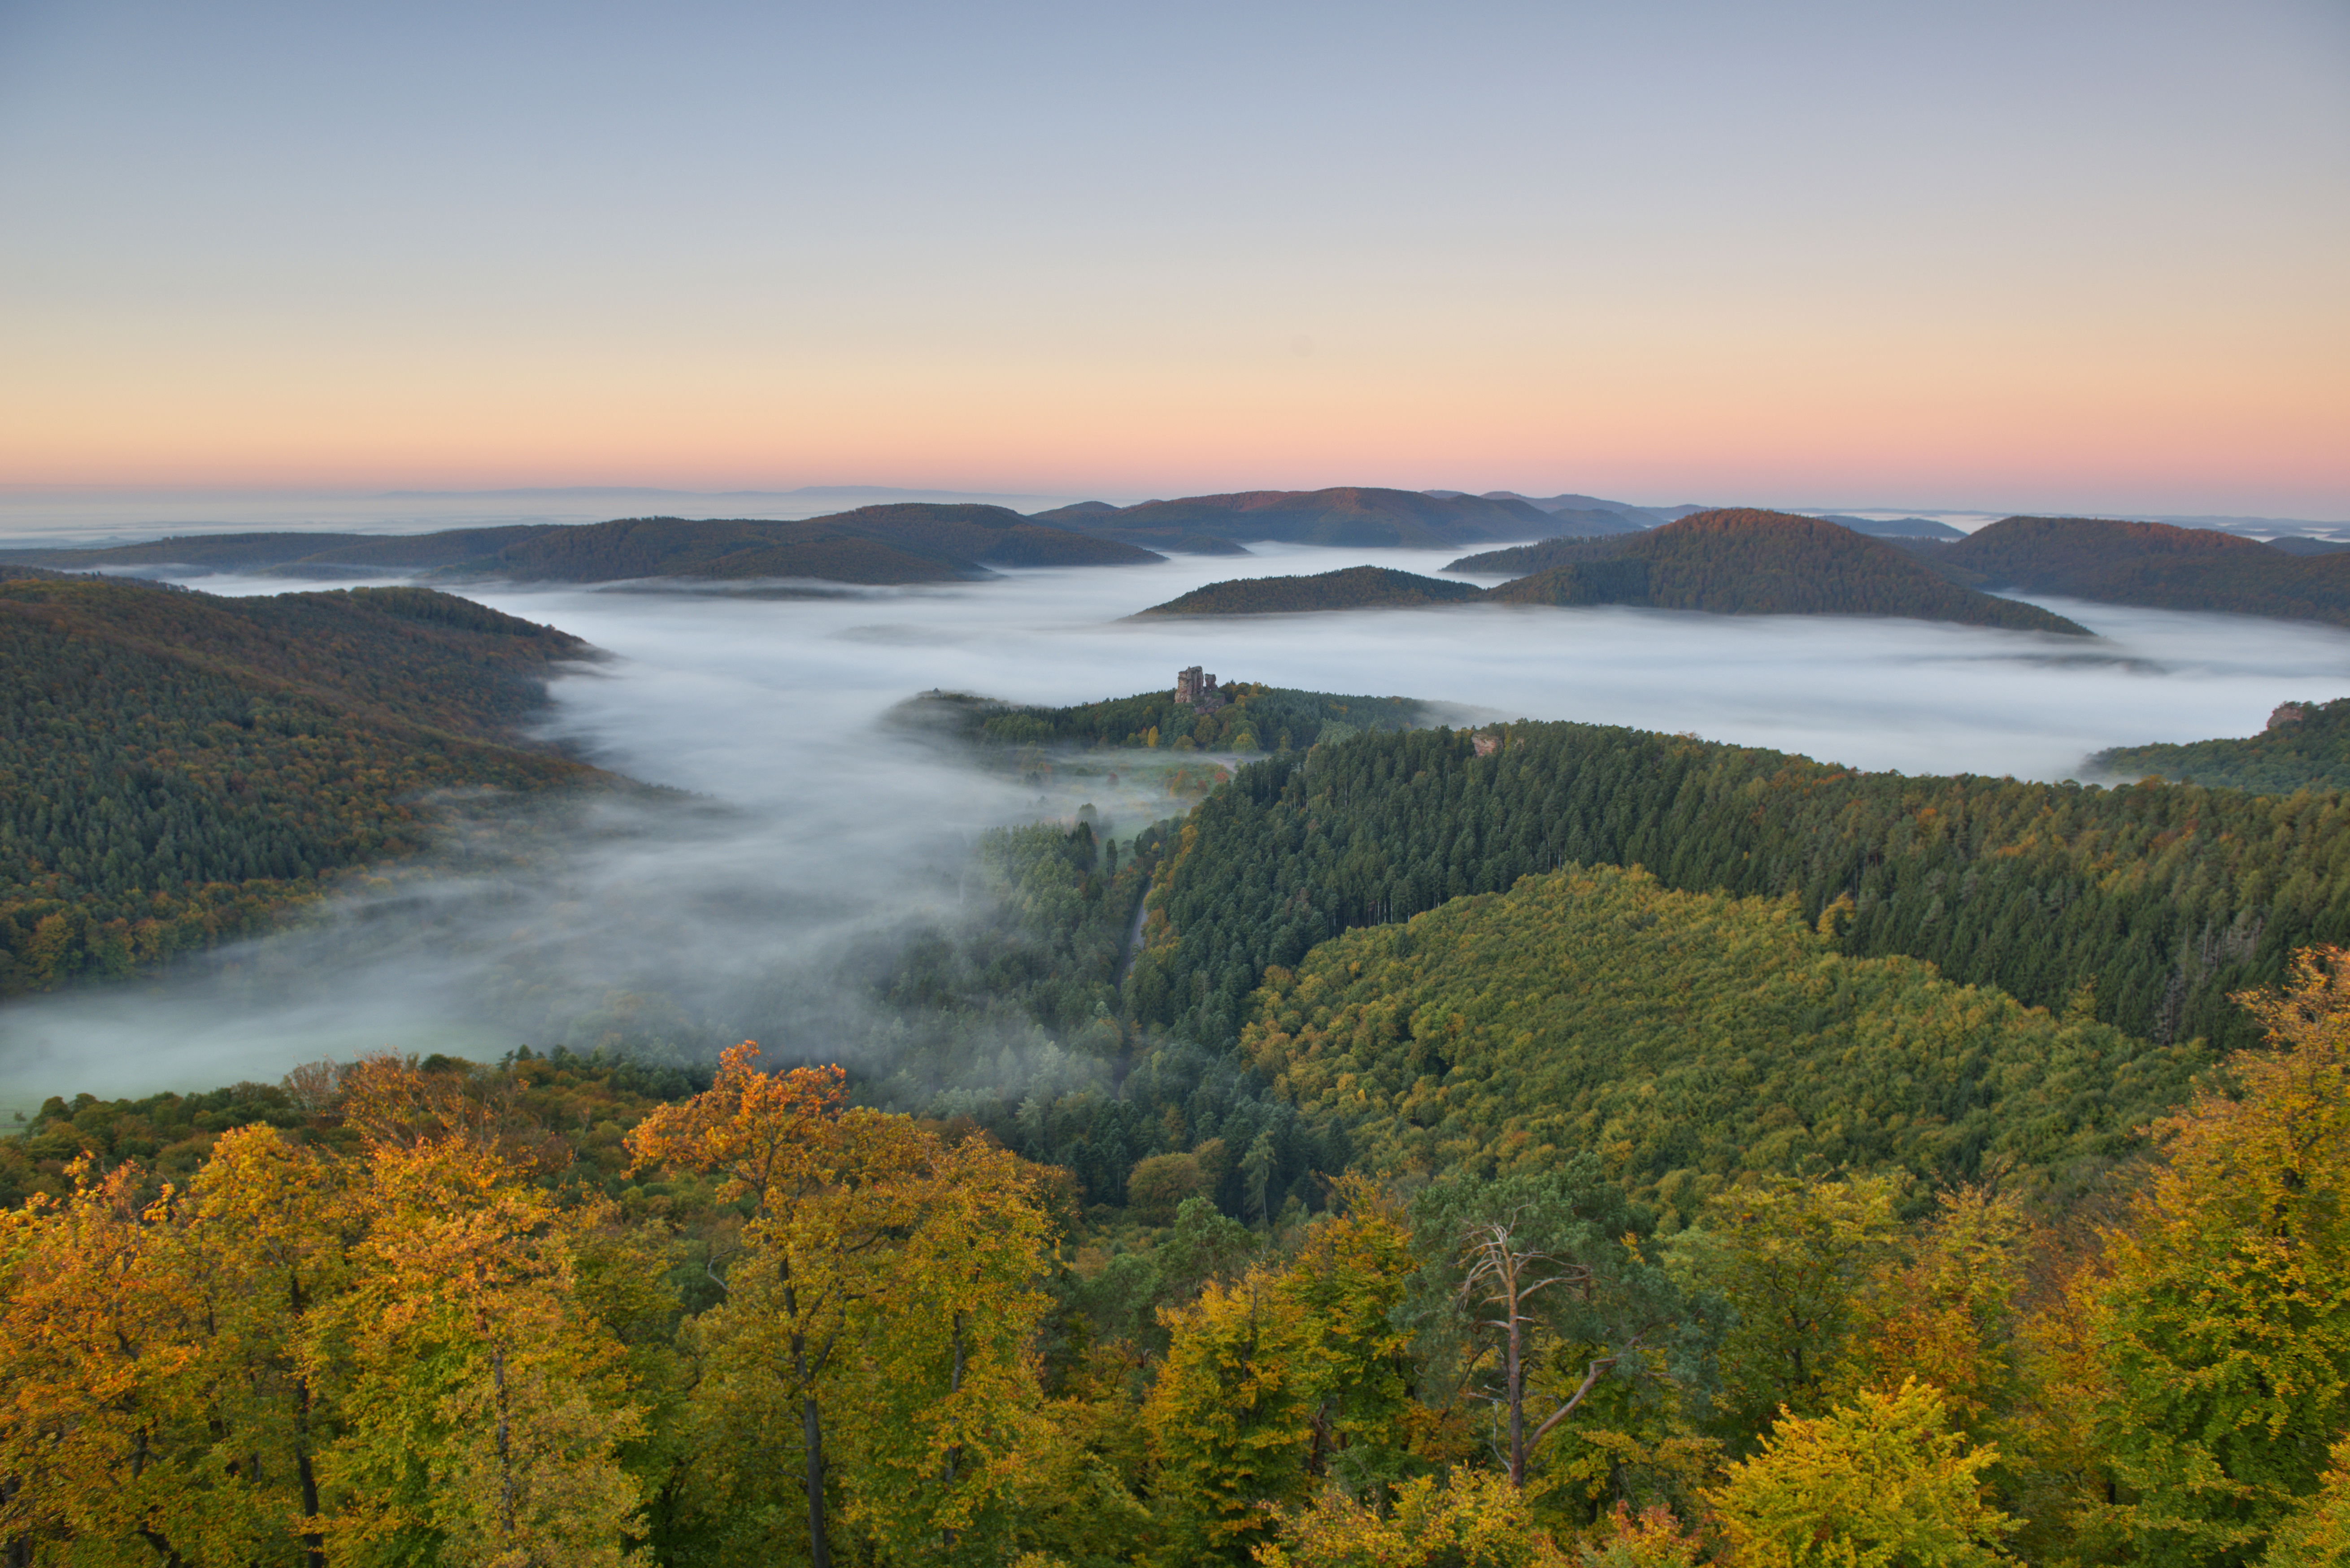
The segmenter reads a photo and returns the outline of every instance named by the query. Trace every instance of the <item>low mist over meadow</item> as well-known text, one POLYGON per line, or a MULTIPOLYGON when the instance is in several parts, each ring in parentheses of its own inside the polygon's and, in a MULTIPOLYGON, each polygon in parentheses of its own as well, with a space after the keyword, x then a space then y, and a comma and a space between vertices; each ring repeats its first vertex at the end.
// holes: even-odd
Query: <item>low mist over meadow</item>
MULTIPOLYGON (((518 1045, 623 1044, 702 1058, 728 1039, 754 1035, 789 1054, 846 1056, 885 1075, 902 1037, 861 1001, 898 943, 987 918, 990 897, 972 851, 989 827, 1095 809, 1115 841, 1182 809, 1156 773, 1097 753, 1090 775, 1017 779, 991 774, 892 711, 932 689, 1056 706, 1165 687, 1183 665, 1289 688, 1427 699, 1463 723, 1524 717, 1619 724, 1794 752, 1869 769, 2065 779, 2102 746, 2251 733, 2278 701, 2340 695, 2350 663, 2350 634, 2331 628, 2047 601, 2099 634, 2096 641, 1906 621, 1501 606, 1130 624, 1120 618, 1194 587, 1232 576, 1325 571, 1367 558, 1346 551, 1265 548, 1254 558, 1179 558, 1156 566, 1017 573, 981 584, 788 597, 607 589, 467 590, 484 604, 577 634, 609 655, 556 681, 547 733, 598 764, 668 792, 529 805, 482 796, 449 802, 432 853, 345 888, 288 932, 181 965, 163 979, 12 1003, 0 1016, 0 1087, 12 1101, 58 1092, 130 1093, 276 1076, 296 1063, 385 1046, 490 1058, 518 1045)), ((1046 1043, 1016 1030, 963 1069, 1017 1077, 1046 1043)), ((210 577, 209 592, 278 592, 284 582, 210 577)), ((1441 557, 1383 550, 1378 563, 1432 574, 1441 557)))

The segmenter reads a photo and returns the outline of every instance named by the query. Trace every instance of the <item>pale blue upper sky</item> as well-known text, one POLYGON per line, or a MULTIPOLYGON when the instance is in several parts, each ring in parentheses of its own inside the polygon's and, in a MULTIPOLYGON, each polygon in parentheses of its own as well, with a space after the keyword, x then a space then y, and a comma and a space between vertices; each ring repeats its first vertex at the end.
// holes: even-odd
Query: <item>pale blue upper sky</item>
POLYGON ((2173 510, 2350 510, 2350 5, 2342 4, 892 5, 179 5, 0 0, 0 482, 939 483, 1128 493, 1338 481, 1991 505, 2095 500, 2173 510))

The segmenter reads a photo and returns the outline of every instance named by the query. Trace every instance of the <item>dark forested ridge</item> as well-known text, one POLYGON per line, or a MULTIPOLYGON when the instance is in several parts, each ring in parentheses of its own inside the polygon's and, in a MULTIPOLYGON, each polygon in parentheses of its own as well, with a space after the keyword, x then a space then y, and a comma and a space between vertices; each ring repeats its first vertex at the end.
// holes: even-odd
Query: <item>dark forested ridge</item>
POLYGON ((2350 553, 2328 550, 2306 556, 2216 530, 2114 520, 2016 516, 1991 524, 1956 544, 1922 550, 1917 557, 1956 583, 2174 610, 2230 613, 2350 625, 2350 553))
POLYGON ((2294 948, 2350 938, 2350 802, 2329 792, 2277 799, 2192 786, 2124 788, 1862 774, 1784 754, 1600 726, 1519 724, 1477 737, 1445 730, 1357 736, 1342 746, 1249 764, 1196 810, 1157 876, 1147 953, 1129 980, 1137 1014, 1228 1042, 1268 966, 1293 966, 1317 943, 1355 926, 1399 921, 1464 894, 1507 891, 1520 877, 1573 864, 1640 865, 1673 889, 1799 897, 1807 919, 1834 914, 1843 952, 1927 958, 1959 983, 1997 985, 2028 1004, 2063 1008, 2093 986, 2095 1016, 2161 1044, 2199 1035, 2235 1044, 2245 1028, 2227 992, 2278 977, 2294 948))
POLYGON ((1359 566, 1315 575, 1238 579, 1207 585, 1128 618, 1279 614, 1459 603, 1484 598, 1483 591, 1469 584, 1449 582, 1388 568, 1359 566))
POLYGON ((2037 607, 1998 598, 1943 579, 1900 548, 1822 519, 1740 508, 1699 513, 1647 533, 1608 538, 1552 541, 1461 558, 1448 571, 1526 573, 1489 591, 1496 602, 1554 605, 1632 605, 1715 613, 1885 616, 2085 636, 2086 628, 2037 607))
POLYGON ((2280 704, 2263 732, 2247 738, 2108 748, 2087 758, 2086 767, 2100 774, 2127 780, 2154 778, 2282 795, 2302 790, 2350 790, 2350 698, 2324 702, 2302 701, 2280 704))
POLYGON ((518 740, 519 727, 541 707, 549 667, 593 651, 571 636, 421 587, 371 588, 234 599, 134 583, 14 579, 0 590, 0 993, 49 988, 85 973, 120 975, 135 966, 258 928, 276 909, 317 895, 322 875, 416 848, 419 795, 463 784, 529 790, 603 777, 586 766, 518 740))
POLYGON ((691 579, 811 578, 865 584, 902 584, 984 576, 988 568, 1139 564, 1162 558, 1139 547, 1034 522, 1003 507, 974 504, 899 504, 870 506, 832 516, 795 522, 736 519, 631 518, 584 525, 532 525, 396 536, 276 534, 188 537, 101 549, 16 551, 13 560, 48 568, 167 566, 328 578, 425 569, 446 580, 487 577, 528 581, 591 582, 674 576, 691 579))
POLYGON ((6 563, 55 569, 96 568, 122 571, 143 567, 178 567, 203 573, 272 574, 328 579, 424 568, 495 556, 500 550, 555 530, 554 524, 517 524, 407 535, 377 535, 297 531, 187 535, 123 545, 79 548, 8 549, 6 563))
POLYGON ((1446 548, 1483 542, 1548 536, 1561 530, 1549 514, 1524 502, 1365 487, 1341 487, 1310 492, 1262 491, 1146 502, 1128 507, 1097 512, 1091 503, 1038 515, 1064 526, 1158 549, 1198 553, 1194 541, 1281 542, 1351 548, 1446 548))
POLYGON ((1035 523, 1006 508, 978 504, 902 504, 870 506, 829 517, 790 523, 625 519, 541 536, 502 553, 489 570, 523 580, 588 581, 668 576, 714 579, 808 576, 856 582, 888 583, 983 576, 986 568, 1140 564, 1161 558, 1148 550, 1035 523))
POLYGON ((1298 751, 1367 730, 1401 731, 1439 722, 1430 705, 1411 699, 1312 692, 1236 680, 1221 687, 1222 705, 1207 711, 1178 701, 1170 690, 1056 709, 1008 704, 963 693, 933 692, 911 701, 899 713, 910 723, 941 723, 959 740, 993 749, 1068 746, 1249 753, 1298 751))
POLYGON ((1775 614, 1898 617, 2085 636, 2086 629, 2045 609, 1960 587, 1927 569, 1900 549, 1823 520, 1761 512, 1714 510, 1641 534, 1555 539, 1462 558, 1447 570, 1529 573, 1487 591, 1390 569, 1361 566, 1312 576, 1239 579, 1209 585, 1144 611, 1137 618, 1299 613, 1478 601, 1555 606, 1627 605, 1733 615, 1775 614))

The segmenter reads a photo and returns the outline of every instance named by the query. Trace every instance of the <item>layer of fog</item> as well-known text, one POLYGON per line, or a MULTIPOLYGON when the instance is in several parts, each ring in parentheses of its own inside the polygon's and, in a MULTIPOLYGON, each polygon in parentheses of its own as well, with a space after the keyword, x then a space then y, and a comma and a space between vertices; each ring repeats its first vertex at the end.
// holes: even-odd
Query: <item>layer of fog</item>
MULTIPOLYGON (((546 730, 617 772, 687 794, 546 808, 463 804, 433 857, 337 897, 301 929, 149 982, 20 1002, 0 1011, 0 1085, 9 1101, 57 1092, 120 1093, 275 1077, 294 1063, 382 1045, 489 1057, 513 1046, 657 1039, 692 1054, 748 1033, 796 1054, 844 1053, 882 1071, 900 1025, 865 1000, 880 955, 910 928, 986 918, 968 848, 988 826, 1097 806, 1123 838, 1173 805, 1149 777, 1066 777, 1045 792, 981 772, 888 721, 903 698, 935 688, 1057 704, 1165 687, 1181 665, 1284 686, 1438 700, 1473 714, 1622 723, 1789 750, 1870 768, 2065 778, 2103 745, 2251 733, 2280 701, 2332 699, 2350 690, 2350 633, 2324 627, 2051 602, 2102 635, 2095 640, 1907 622, 1490 607, 1219 620, 1123 622, 1120 618, 1207 581, 1363 563, 1436 571, 1443 556, 1267 548, 1255 560, 1185 558, 1149 567, 1018 573, 980 584, 785 599, 600 589, 480 589, 474 597, 586 637, 613 657, 558 680, 546 730)), ((1016 1033, 976 1045, 971 1074, 1009 1081, 1051 1068, 1045 1043, 1016 1033)), ((283 591, 283 582, 213 579, 206 590, 283 591)))

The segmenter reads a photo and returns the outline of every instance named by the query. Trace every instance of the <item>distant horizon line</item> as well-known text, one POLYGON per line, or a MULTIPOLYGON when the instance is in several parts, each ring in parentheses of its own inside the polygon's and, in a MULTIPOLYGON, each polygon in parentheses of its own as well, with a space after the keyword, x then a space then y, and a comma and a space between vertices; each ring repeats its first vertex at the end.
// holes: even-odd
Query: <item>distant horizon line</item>
MULTIPOLYGON (((1389 485, 1255 486, 1124 498, 1108 492, 1080 494, 1055 490, 987 491, 951 487, 872 484, 812 484, 784 488, 695 489, 659 484, 558 485, 377 490, 361 487, 49 484, 0 483, 0 504, 45 496, 133 499, 140 496, 335 498, 358 501, 458 501, 473 499, 590 499, 601 496, 689 497, 711 501, 873 496, 941 498, 983 503, 1054 501, 1067 504, 1094 500, 1125 508, 1151 500, 1276 491, 1300 494, 1337 488, 1388 489, 1426 495, 1513 495, 1534 502, 1550 498, 1532 492, 1389 485)), ((2080 516, 2219 527, 2284 524, 2350 530, 2350 518, 2300 517, 2252 513, 2160 513, 2141 509, 2025 508, 1966 505, 1854 504, 1804 505, 1781 503, 1765 508, 1808 515, 1885 514, 1889 517, 1973 516, 1994 520, 2009 516, 2080 516)), ((1653 512, 1700 504, 1631 502, 1570 490, 1555 493, 1653 512)), ((188 518, 183 524, 206 526, 237 525, 224 520, 188 518)), ((1709 506, 1754 504, 1730 502, 1701 504, 1709 506)))

